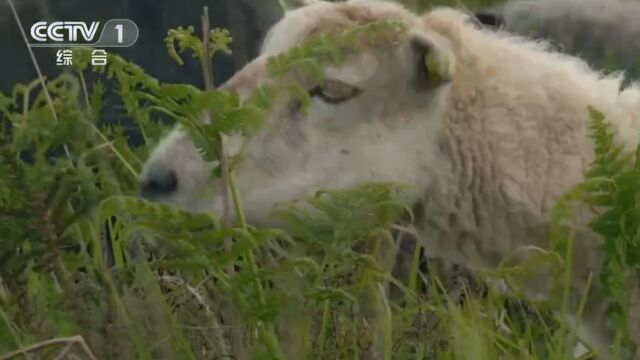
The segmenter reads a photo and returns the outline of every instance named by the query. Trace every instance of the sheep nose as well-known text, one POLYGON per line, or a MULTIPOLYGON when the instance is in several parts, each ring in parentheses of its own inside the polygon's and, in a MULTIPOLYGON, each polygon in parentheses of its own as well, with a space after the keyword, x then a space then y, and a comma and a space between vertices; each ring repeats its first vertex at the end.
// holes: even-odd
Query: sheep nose
POLYGON ((175 171, 166 169, 151 168, 143 178, 141 184, 141 196, 148 199, 168 195, 176 191, 178 187, 178 179, 175 171))

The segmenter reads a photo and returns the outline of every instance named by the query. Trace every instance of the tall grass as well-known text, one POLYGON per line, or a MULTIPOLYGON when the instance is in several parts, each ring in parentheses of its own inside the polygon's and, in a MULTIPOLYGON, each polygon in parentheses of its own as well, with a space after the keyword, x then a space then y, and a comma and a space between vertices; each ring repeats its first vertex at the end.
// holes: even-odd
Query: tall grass
MULTIPOLYGON (((194 28, 171 29, 167 37, 168 52, 180 63, 180 53, 190 51, 202 61, 206 90, 183 84, 162 84, 132 63, 112 54, 106 67, 89 67, 89 50, 76 50, 72 71, 57 78, 16 85, 11 94, 0 94, 0 252, 0 358, 181 359, 499 359, 573 359, 573 328, 552 318, 548 306, 505 295, 464 272, 430 261, 426 271, 417 245, 406 262, 400 262, 402 243, 411 244, 412 190, 400 184, 374 183, 347 190, 323 189, 313 196, 277 209, 277 213, 289 226, 287 231, 251 227, 241 215, 237 224, 205 214, 192 214, 137 198, 137 175, 150 149, 168 128, 157 120, 160 113, 174 118, 189 130, 204 157, 220 164, 214 173, 230 191, 228 204, 243 214, 234 185, 234 159, 223 158, 222 134, 252 135, 260 129, 265 114, 283 92, 306 98, 297 86, 283 80, 243 102, 236 95, 211 88, 210 56, 228 51, 229 35, 220 29, 210 30, 204 17, 203 38, 194 35, 194 28), (125 109, 147 141, 139 147, 129 145, 122 125, 101 123, 107 82, 115 82, 125 109), (230 120, 203 124, 197 121, 204 110, 213 118, 230 120), (84 80, 90 71, 105 78, 90 85, 84 80)), ((570 215, 571 201, 594 201, 610 210, 597 218, 592 227, 606 238, 607 267, 599 282, 602 293, 616 300, 611 312, 620 329, 624 329, 624 288, 615 279, 638 268, 637 214, 634 203, 640 184, 635 155, 615 146, 604 119, 594 111, 593 130, 597 159, 582 190, 558 204, 557 221, 570 215)), ((271 60, 270 68, 275 79, 291 71, 317 72, 324 65, 341 61, 340 53, 356 46, 385 46, 404 30, 391 23, 377 23, 337 36, 325 36, 271 60)), ((570 230, 559 225, 547 254, 562 265, 572 258, 563 246, 571 239, 570 230)))

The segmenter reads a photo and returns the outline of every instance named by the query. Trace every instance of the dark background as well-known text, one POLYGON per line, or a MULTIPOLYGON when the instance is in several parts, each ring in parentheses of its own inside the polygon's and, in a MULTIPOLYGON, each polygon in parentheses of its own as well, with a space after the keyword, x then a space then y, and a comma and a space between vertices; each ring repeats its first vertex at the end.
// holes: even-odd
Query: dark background
MULTIPOLYGON (((112 48, 108 49, 141 66, 149 73, 163 82, 186 82, 202 87, 202 77, 199 63, 189 56, 184 57, 185 65, 179 66, 168 56, 163 40, 170 28, 193 25, 197 34, 201 34, 200 19, 203 6, 208 6, 212 27, 228 28, 234 39, 231 56, 217 55, 214 64, 215 83, 219 84, 227 79, 238 69, 257 54, 260 45, 268 29, 281 18, 283 11, 278 0, 23 0, 14 0, 27 33, 35 21, 71 20, 104 21, 114 18, 127 18, 137 23, 140 33, 137 43, 129 48, 112 48)), ((581 57, 596 68, 606 70, 625 70, 628 78, 637 80, 640 70, 640 2, 631 0, 604 0, 510 1, 505 5, 489 6, 486 0, 468 1, 468 9, 501 16, 506 30, 519 34, 548 39, 560 50, 581 57)), ((37 76, 18 28, 6 0, 0 0, 0 91, 7 93, 18 83, 30 82, 37 76)), ((63 68, 56 66, 55 48, 34 48, 38 63, 47 77, 54 77, 63 68)), ((427 0, 403 0, 408 6, 418 2, 423 6, 409 6, 424 10, 438 1, 427 0)))
MULTIPOLYGON (((229 29, 233 39, 231 55, 217 54, 214 60, 214 81, 217 86, 225 81, 246 63, 257 55, 261 43, 269 28, 283 16, 283 11, 277 0, 152 0, 13 0, 25 31, 28 37, 32 25, 39 21, 101 21, 98 34, 106 21, 116 18, 125 18, 134 21, 139 29, 139 38, 133 46, 126 48, 109 48, 105 49, 139 65, 149 74, 166 83, 188 83, 203 88, 202 69, 197 59, 186 53, 181 56, 184 61, 182 66, 169 56, 164 41, 170 28, 193 26, 197 35, 201 37, 201 17, 204 5, 208 7, 210 26, 229 29)), ((37 78, 37 74, 16 21, 6 0, 0 0, 0 91, 8 95, 17 83, 28 83, 37 78)), ((103 80, 106 91, 104 99, 106 105, 98 121, 103 124, 118 124, 124 127, 130 146, 141 146, 144 141, 136 124, 126 113, 114 81, 88 71, 85 75, 89 87, 99 77, 103 80)), ((60 48, 32 48, 43 75, 51 80, 67 68, 56 64, 56 53, 60 48)), ((154 118, 170 124, 170 119, 162 114, 156 114, 154 118)))
MULTIPOLYGON (((138 25, 140 33, 136 44, 129 48, 109 48, 108 50, 136 63, 162 82, 187 82, 202 87, 202 77, 200 65, 190 55, 184 56, 185 65, 179 66, 167 53, 163 40, 170 28, 193 25, 197 34, 201 34, 200 18, 204 6, 208 6, 211 26, 229 29, 234 39, 231 56, 218 56, 214 64, 215 80, 217 84, 229 78, 233 72, 256 55, 265 33, 283 14, 277 0, 192 0, 188 1, 166 0, 13 0, 27 35, 32 24, 38 21, 70 20, 83 21, 105 21, 115 18, 126 18, 132 20, 138 25)), ((0 0, 0 70, 0 91, 8 93, 16 83, 26 83, 36 78, 37 74, 31 62, 26 46, 6 0, 0 0)), ((52 78, 65 68, 56 65, 56 48, 32 48, 45 76, 52 78)))

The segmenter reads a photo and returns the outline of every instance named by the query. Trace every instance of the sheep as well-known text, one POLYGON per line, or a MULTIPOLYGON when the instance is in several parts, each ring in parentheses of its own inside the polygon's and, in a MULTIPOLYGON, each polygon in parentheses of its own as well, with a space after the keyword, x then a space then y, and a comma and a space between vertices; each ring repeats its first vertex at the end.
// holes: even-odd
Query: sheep
MULTIPOLYGON (((577 58, 552 51, 547 44, 476 26, 465 13, 449 8, 437 8, 418 16, 398 4, 373 0, 352 0, 342 3, 317 2, 288 12, 268 33, 260 55, 221 86, 246 98, 260 85, 268 83, 267 58, 282 53, 315 34, 385 19, 404 23, 409 30, 398 46, 386 53, 364 52, 348 57, 343 64, 324 69, 322 87, 304 78, 296 79, 314 96, 309 110, 303 113, 294 103, 284 103, 271 111, 266 127, 253 137, 236 172, 236 183, 249 223, 259 226, 282 226, 268 215, 275 205, 303 198, 322 188, 344 189, 367 181, 392 181, 412 185, 421 195, 415 201, 423 205, 422 216, 415 222, 420 241, 430 256, 480 269, 495 269, 507 255, 525 247, 548 247, 552 209, 558 198, 584 179, 584 173, 594 154, 588 135, 590 104, 602 111, 610 122, 618 140, 630 147, 637 146, 640 126, 640 87, 634 83, 620 91, 621 75, 602 75, 577 58)), ((214 165, 203 160, 187 133, 178 127, 156 147, 146 162, 140 179, 145 198, 191 211, 222 214, 222 202, 211 190, 217 181, 209 177, 214 165)), ((588 229, 585 222, 593 215, 584 209, 578 220, 573 288, 577 302, 591 272, 597 272, 602 258, 597 246, 603 241, 588 229)), ((612 341, 602 310, 606 303, 594 296, 587 306, 579 335, 604 355, 612 341)), ((528 286, 532 294, 544 294, 546 284, 553 279, 543 274, 528 286)), ((237 153, 241 139, 229 136, 225 141, 230 155, 237 153)))

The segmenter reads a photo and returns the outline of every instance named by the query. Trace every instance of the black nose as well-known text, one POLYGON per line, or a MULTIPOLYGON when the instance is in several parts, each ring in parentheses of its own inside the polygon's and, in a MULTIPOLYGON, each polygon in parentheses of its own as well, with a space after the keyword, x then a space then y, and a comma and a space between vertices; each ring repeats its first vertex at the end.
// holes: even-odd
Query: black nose
POLYGON ((145 198, 153 198, 159 196, 168 195, 176 191, 178 186, 178 180, 175 171, 171 170, 152 168, 142 180, 141 187, 141 195, 145 198))

